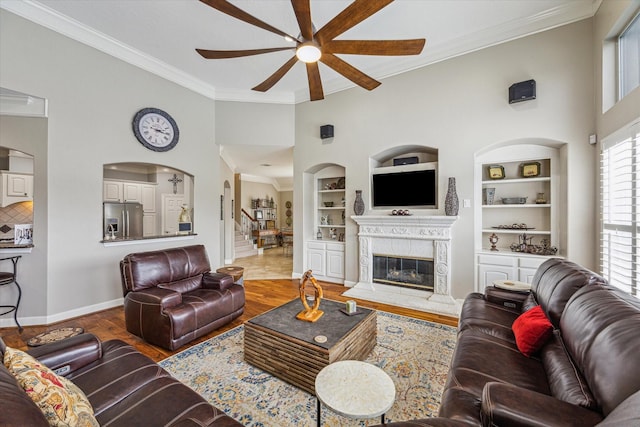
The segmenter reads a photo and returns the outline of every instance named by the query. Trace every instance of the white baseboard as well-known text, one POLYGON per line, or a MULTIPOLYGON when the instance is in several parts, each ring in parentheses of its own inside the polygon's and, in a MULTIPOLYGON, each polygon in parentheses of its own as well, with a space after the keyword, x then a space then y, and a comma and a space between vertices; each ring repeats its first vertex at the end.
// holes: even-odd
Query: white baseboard
MULTIPOLYGON (((96 312, 123 305, 124 298, 118 298, 113 300, 63 312, 47 316, 43 316, 21 317, 19 312, 18 315, 18 320, 21 326, 30 326, 47 325, 96 312)), ((12 316, 12 312, 0 320, 0 327, 17 327, 12 316)))

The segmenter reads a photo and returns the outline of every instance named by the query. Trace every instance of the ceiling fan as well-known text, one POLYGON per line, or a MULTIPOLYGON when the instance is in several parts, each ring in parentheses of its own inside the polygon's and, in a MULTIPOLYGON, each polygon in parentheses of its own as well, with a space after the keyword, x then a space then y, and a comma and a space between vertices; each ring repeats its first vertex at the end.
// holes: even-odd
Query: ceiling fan
POLYGON ((335 54, 375 55, 386 56, 416 55, 421 53, 426 39, 390 40, 336 40, 334 39, 394 1, 392 0, 356 0, 316 32, 312 23, 310 5, 310 0, 291 0, 300 30, 300 34, 296 38, 260 20, 225 0, 199 0, 211 7, 233 17, 296 42, 296 46, 280 47, 246 50, 215 50, 195 49, 201 56, 208 59, 234 58, 287 50, 295 50, 295 55, 264 81, 251 89, 258 91, 265 92, 274 86, 293 66, 298 60, 305 62, 309 85, 310 97, 312 101, 324 99, 324 94, 318 66, 318 60, 363 88, 371 90, 379 86, 380 82, 372 78, 336 56, 335 54))

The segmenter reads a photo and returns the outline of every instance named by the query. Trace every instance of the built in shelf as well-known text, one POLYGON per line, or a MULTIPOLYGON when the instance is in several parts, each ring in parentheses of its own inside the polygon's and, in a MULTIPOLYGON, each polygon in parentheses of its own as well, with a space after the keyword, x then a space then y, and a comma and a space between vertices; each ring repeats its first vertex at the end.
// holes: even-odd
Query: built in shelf
POLYGON ((500 204, 486 205, 482 205, 483 208, 491 209, 502 208, 550 208, 552 204, 537 204, 530 203, 526 204, 500 204))
POLYGON ((343 224, 330 224, 328 225, 320 225, 317 227, 324 228, 343 228, 346 226, 343 224))
POLYGON ((333 207, 319 207, 319 210, 343 210, 346 208, 343 206, 335 207, 335 206, 333 207))
POLYGON ((543 182, 550 182, 552 177, 534 177, 532 178, 508 178, 497 180, 488 180, 482 181, 483 185, 505 184, 509 184, 514 183, 516 184, 520 183, 543 182))
POLYGON ((336 193, 340 192, 344 193, 345 191, 345 189, 331 189, 327 190, 318 190, 318 193, 336 193))
POLYGON ((493 233, 512 234, 521 235, 519 234, 538 235, 548 235, 552 232, 548 230, 535 230, 529 229, 531 230, 517 229, 483 229, 482 232, 485 233, 493 233))

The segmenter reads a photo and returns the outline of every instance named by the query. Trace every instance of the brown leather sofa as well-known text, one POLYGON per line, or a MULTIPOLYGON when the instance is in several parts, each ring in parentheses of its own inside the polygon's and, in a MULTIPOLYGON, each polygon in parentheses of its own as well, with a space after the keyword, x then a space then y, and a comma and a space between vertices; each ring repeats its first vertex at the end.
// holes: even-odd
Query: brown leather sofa
POLYGON ((609 427, 640 426, 640 300, 608 285, 602 277, 567 260, 552 259, 543 263, 536 272, 530 294, 512 293, 511 300, 489 288, 485 294, 472 293, 465 299, 460 317, 457 343, 437 418, 391 423, 386 425, 396 427, 421 426, 594 426, 609 427), (518 316, 538 304, 554 327, 553 334, 539 352, 530 358, 523 355, 517 348, 511 326, 518 316))
POLYGON ((245 302, 244 287, 233 282, 232 276, 212 272, 204 245, 194 245, 185 247, 129 254, 120 263, 126 326, 127 330, 152 344, 171 350, 175 349, 232 321, 243 313, 245 302))
MULTIPOLYGON (((187 386, 181 383, 150 359, 120 340, 112 340, 101 343, 93 334, 83 334, 32 349, 27 352, 55 371, 69 379, 83 391, 93 407, 95 416, 100 425, 113 427, 152 426, 193 427, 200 426, 220 427, 241 426, 240 424, 210 404, 187 386)), ((0 425, 7 427, 46 427, 50 425, 39 408, 30 398, 3 364, 0 364, 0 425)), ((0 338, 0 352, 4 355, 5 345, 0 338)))

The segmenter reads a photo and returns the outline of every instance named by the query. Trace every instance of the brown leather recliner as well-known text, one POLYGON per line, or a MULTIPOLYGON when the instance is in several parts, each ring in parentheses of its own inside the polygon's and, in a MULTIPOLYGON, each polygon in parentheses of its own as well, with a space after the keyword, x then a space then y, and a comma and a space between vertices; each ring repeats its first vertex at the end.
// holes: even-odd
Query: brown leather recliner
POLYGON ((152 344, 171 350, 175 349, 228 323, 241 315, 244 311, 245 299, 244 287, 233 282, 232 276, 212 272, 205 248, 202 244, 184 247, 129 254, 120 263, 120 267, 124 297, 125 322, 127 330, 152 344))

